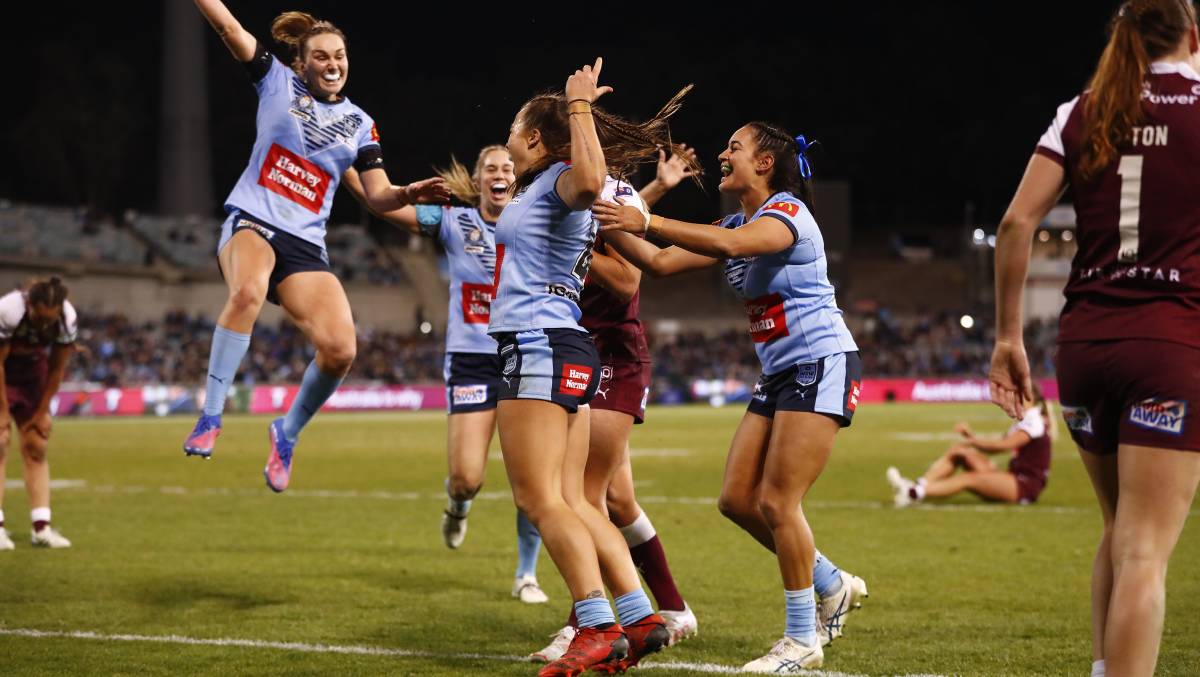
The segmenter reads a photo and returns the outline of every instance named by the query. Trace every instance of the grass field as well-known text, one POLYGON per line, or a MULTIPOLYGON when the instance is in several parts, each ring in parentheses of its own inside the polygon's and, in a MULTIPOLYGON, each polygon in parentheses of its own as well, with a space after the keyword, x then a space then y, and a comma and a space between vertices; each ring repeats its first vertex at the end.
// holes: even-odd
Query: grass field
MULTIPOLYGON (((20 458, 9 458, 5 508, 18 550, 0 554, 0 675, 271 675, 535 674, 535 667, 514 659, 542 646, 563 621, 569 598, 544 552, 538 570, 552 603, 536 607, 521 605, 508 595, 515 560, 514 513, 500 461, 493 461, 463 549, 449 552, 441 543, 444 415, 321 415, 304 435, 288 494, 275 496, 262 485, 267 418, 229 417, 213 461, 186 460, 178 448, 191 419, 58 420, 52 448, 55 523, 75 544, 67 551, 30 549, 26 496, 11 480, 20 478, 20 458)), ((846 636, 827 649, 825 671, 853 675, 1086 675, 1089 668, 1088 579, 1100 521, 1090 489, 1069 442, 1057 443, 1051 482, 1037 507, 987 506, 967 497, 942 506, 894 511, 882 472, 891 463, 915 475, 948 443, 953 422, 967 417, 978 430, 1003 431, 1007 422, 991 406, 877 405, 861 408, 853 427, 840 436, 833 458, 806 505, 819 547, 839 565, 866 578, 873 596, 849 620, 846 636)), ((633 439, 639 496, 662 536, 682 591, 700 619, 701 635, 656 657, 654 674, 679 674, 739 665, 765 652, 783 631, 783 598, 774 559, 718 514, 715 505, 727 442, 742 411, 740 407, 654 409, 633 439)), ((1176 551, 1168 580, 1168 613, 1159 674, 1195 675, 1200 668, 1200 520, 1193 516, 1176 551)))

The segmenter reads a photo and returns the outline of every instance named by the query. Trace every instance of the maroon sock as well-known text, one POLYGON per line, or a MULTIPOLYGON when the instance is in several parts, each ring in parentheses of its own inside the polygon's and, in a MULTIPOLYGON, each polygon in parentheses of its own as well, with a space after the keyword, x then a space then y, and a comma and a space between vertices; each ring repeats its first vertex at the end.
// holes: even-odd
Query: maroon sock
POLYGON ((677 611, 684 611, 684 602, 677 588, 669 567, 660 539, 657 535, 644 543, 630 548, 633 561, 642 574, 660 610, 677 611))
POLYGON ((33 522, 33 528, 35 532, 40 531, 45 527, 49 526, 50 522, 48 521, 39 520, 33 522))
POLYGON ((568 619, 566 625, 574 628, 578 628, 578 621, 576 613, 573 605, 568 619))

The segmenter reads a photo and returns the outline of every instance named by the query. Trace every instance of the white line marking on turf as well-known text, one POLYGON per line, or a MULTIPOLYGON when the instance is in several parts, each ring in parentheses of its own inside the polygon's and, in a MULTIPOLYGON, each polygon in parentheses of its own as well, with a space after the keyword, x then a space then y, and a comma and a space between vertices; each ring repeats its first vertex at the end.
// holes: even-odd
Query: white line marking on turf
MULTIPOLYGON (((482 654, 478 653, 443 653, 420 650, 365 646, 320 644, 229 638, 198 638, 176 635, 103 634, 91 631, 48 631, 20 628, 0 628, 0 636, 10 636, 40 639, 75 639, 112 642, 138 642, 206 646, 270 649, 297 652, 396 657, 501 661, 499 662, 524 662, 526 658, 519 656, 482 654)), ((709 673, 732 674, 740 672, 737 667, 708 663, 672 662, 647 662, 640 665, 640 669, 681 670, 709 673)), ((849 673, 806 670, 802 674, 824 677, 866 677, 849 673)), ((935 675, 908 675, 904 677, 939 677, 935 675)))
MULTIPOLYGON (((166 495, 223 496, 256 497, 269 495, 261 488, 238 488, 220 487, 190 488, 178 486, 151 487, 136 485, 88 485, 85 480, 67 479, 57 488, 81 490, 107 494, 139 494, 154 492, 166 495)), ((1037 505, 1020 506, 1003 504, 925 504, 910 505, 906 511, 1076 515, 1093 513, 1097 510, 1093 507, 1037 505)), ((445 500, 445 494, 441 492, 401 492, 381 490, 366 491, 350 490, 292 489, 285 493, 285 497, 333 499, 370 499, 396 501, 445 500)), ((805 503, 805 507, 819 509, 874 510, 895 510, 888 501, 813 500, 805 503)), ((659 504, 715 506, 718 500, 714 497, 698 496, 676 496, 642 495, 637 497, 640 503, 659 504)), ((495 501, 512 501, 509 491, 490 491, 477 494, 474 500, 495 501)), ((1200 515, 1200 510, 1193 509, 1188 515, 1200 515)))
MULTIPOLYGON (((75 479, 52 479, 49 484, 49 489, 59 489, 82 488, 87 484, 85 480, 75 479)), ((20 479, 7 479, 4 486, 6 490, 24 490, 24 482, 20 479)))

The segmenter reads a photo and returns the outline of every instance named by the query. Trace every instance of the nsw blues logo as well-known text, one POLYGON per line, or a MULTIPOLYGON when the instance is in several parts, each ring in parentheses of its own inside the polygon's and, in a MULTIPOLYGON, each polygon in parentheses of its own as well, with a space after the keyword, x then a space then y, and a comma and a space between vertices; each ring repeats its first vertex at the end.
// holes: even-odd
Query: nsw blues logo
POLYGON ((1175 400, 1163 400, 1155 398, 1149 398, 1133 405, 1130 409, 1129 420, 1133 424, 1146 429, 1153 430, 1177 436, 1183 433, 1187 410, 1187 402, 1175 400))
POLYGON ((322 110, 315 106, 312 98, 304 84, 297 78, 292 78, 293 97, 289 111, 297 120, 304 146, 305 156, 311 156, 341 144, 353 147, 356 135, 363 122, 362 116, 358 112, 343 113, 333 112, 322 116, 322 110))
POLYGON ((797 371, 795 379, 796 383, 803 387, 807 387, 816 383, 819 377, 819 363, 815 362, 797 364, 797 371))

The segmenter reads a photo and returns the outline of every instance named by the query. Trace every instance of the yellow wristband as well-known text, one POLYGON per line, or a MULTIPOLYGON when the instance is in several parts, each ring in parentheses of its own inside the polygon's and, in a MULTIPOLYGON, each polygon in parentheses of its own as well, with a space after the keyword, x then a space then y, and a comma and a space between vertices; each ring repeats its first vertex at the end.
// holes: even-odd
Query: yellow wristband
POLYGON ((568 110, 571 115, 579 113, 586 114, 590 114, 592 111, 591 103, 581 100, 572 101, 568 106, 568 110))
POLYGON ((662 216, 652 214, 647 222, 646 234, 650 234, 652 230, 657 229, 661 230, 661 228, 665 220, 662 216))

